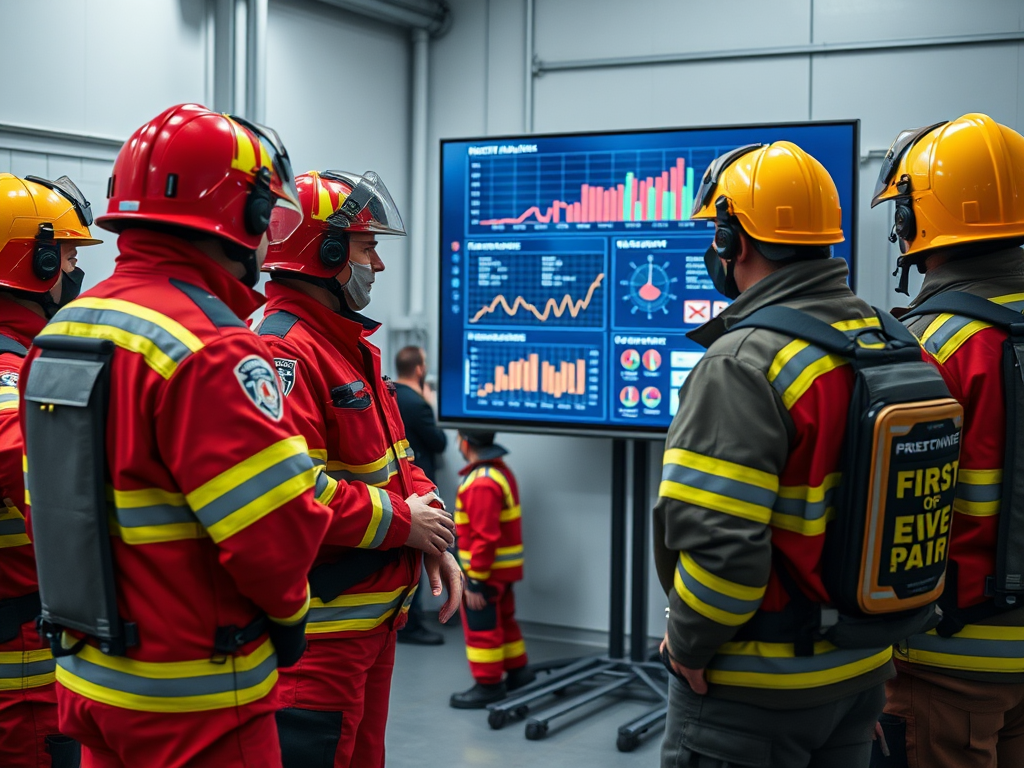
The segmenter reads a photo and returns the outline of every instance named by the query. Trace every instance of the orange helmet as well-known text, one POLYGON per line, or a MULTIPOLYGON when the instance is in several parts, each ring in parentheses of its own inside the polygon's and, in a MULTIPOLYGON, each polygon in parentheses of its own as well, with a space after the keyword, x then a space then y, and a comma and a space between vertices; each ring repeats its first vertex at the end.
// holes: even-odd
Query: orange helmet
POLYGON ((91 206, 77 186, 66 176, 54 181, 31 176, 22 179, 7 173, 0 173, 0 286, 35 293, 43 293, 52 288, 61 275, 60 242, 69 242, 83 246, 103 242, 92 237, 89 227, 92 223, 91 206))
POLYGON ((300 227, 285 240, 275 231, 276 223, 271 224, 271 246, 262 270, 269 272, 289 272, 315 278, 332 278, 342 271, 348 262, 348 232, 363 232, 399 236, 406 235, 400 214, 387 188, 376 173, 369 171, 362 175, 339 171, 311 171, 297 177, 296 182, 303 221, 300 227))
POLYGON ((274 130, 235 117, 216 113, 194 103, 171 107, 135 131, 118 154, 109 184, 107 213, 96 220, 100 226, 115 231, 137 224, 154 223, 183 227, 223 238, 245 249, 256 250, 268 228, 280 238, 287 237, 301 222, 298 198, 288 153, 274 130))

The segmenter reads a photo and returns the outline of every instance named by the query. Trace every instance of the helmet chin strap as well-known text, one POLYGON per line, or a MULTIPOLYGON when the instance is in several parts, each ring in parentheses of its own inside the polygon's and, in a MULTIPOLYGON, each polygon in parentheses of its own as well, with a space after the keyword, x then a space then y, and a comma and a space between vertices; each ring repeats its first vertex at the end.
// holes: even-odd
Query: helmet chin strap
POLYGON ((225 240, 223 243, 224 251, 228 258, 237 263, 241 264, 245 270, 244 274, 240 279, 243 284, 250 288, 255 288, 259 278, 259 267, 255 250, 247 248, 230 241, 225 240))

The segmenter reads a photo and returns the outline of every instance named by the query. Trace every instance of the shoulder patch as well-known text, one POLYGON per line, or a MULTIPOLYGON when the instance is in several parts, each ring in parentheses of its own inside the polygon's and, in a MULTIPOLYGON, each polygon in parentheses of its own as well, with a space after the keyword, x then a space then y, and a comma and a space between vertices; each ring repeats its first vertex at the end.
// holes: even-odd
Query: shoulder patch
POLYGON ((294 386, 295 380, 295 372, 298 360, 292 359, 279 358, 275 357, 274 361, 278 376, 280 381, 283 394, 286 398, 294 386))
POLYGON ((242 359, 234 368, 234 372, 245 394, 256 407, 266 416, 274 421, 280 421, 283 410, 283 400, 278 379, 273 368, 261 356, 251 355, 242 359))
POLYGON ((6 371, 0 374, 0 387, 6 387, 17 388, 19 379, 19 374, 15 372, 6 371))

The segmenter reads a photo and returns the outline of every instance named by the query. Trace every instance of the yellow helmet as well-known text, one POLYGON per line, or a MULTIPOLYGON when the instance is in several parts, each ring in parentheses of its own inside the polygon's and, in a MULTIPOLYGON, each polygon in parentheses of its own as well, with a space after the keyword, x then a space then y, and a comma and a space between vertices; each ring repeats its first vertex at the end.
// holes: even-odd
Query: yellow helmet
POLYGON ((77 245, 91 245, 103 242, 93 238, 89 229, 92 220, 91 207, 78 188, 65 176, 55 182, 31 176, 22 179, 8 173, 0 173, 0 287, 13 288, 35 293, 47 291, 56 283, 61 273, 60 242, 72 241, 77 245))
POLYGON ((695 197, 691 218, 720 220, 735 217, 747 234, 761 242, 790 245, 826 246, 844 241, 839 195, 834 182, 820 161, 789 141, 778 141, 769 145, 755 144, 738 148, 717 158, 706 171, 695 197))
MULTIPOLYGON (((989 240, 1024 239, 1024 136, 983 114, 971 113, 951 122, 943 122, 913 131, 904 131, 897 137, 885 158, 874 192, 872 207, 888 199, 896 202, 893 231, 889 240, 899 243, 904 258, 933 249, 989 240)), ((909 263, 921 259, 902 259, 909 263)))

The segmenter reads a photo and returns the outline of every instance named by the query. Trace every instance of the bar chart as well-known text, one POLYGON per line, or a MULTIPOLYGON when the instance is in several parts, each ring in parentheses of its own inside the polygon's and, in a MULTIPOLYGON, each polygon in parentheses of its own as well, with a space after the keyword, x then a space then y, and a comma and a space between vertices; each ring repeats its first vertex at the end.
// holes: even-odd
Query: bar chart
POLYGON ((555 153, 531 157, 481 158, 471 162, 468 209, 471 227, 490 228, 523 225, 604 224, 687 221, 692 207, 696 181, 706 166, 719 152, 718 146, 705 148, 576 153, 555 153))
POLYGON ((471 345, 466 363, 465 396, 478 406, 520 409, 525 410, 556 407, 562 409, 587 410, 599 406, 601 351, 597 346, 557 344, 484 344, 471 345))

